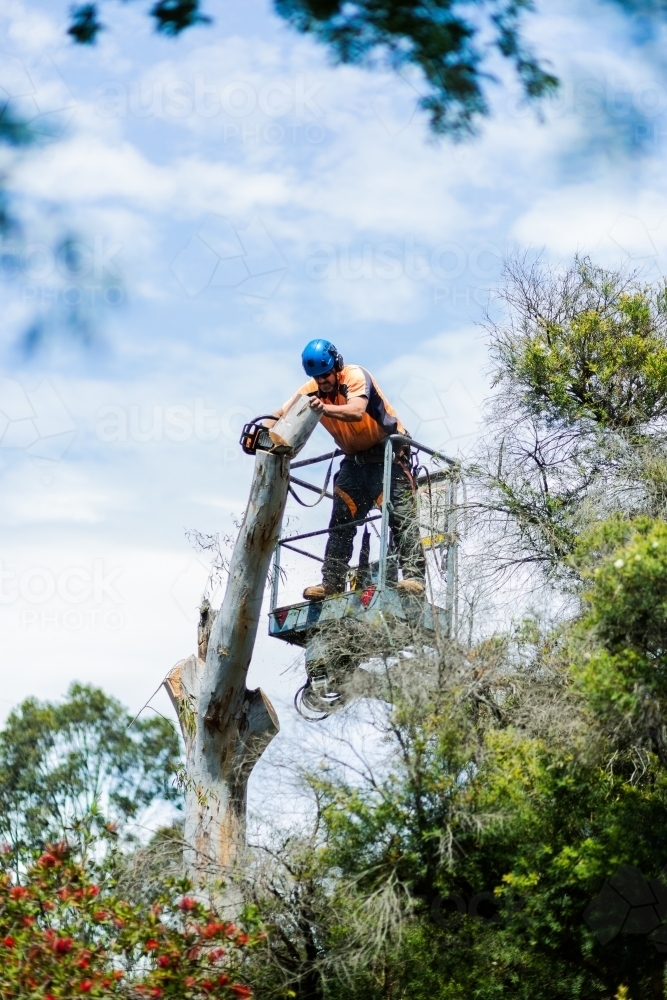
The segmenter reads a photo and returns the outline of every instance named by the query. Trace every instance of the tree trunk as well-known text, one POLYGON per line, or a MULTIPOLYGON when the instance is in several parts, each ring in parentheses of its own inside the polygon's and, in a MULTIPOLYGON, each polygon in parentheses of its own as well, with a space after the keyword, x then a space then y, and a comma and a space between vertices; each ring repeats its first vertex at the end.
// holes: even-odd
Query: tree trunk
POLYGON ((262 689, 247 690, 246 678, 253 651, 270 560, 278 539, 289 483, 289 457, 258 452, 248 505, 233 553, 224 600, 217 615, 204 605, 199 638, 199 655, 182 660, 170 673, 165 684, 178 714, 186 747, 185 863, 196 885, 202 886, 216 879, 225 879, 224 904, 232 913, 239 905, 240 895, 230 881, 242 864, 245 845, 247 783, 253 767, 280 727, 276 714, 262 689))

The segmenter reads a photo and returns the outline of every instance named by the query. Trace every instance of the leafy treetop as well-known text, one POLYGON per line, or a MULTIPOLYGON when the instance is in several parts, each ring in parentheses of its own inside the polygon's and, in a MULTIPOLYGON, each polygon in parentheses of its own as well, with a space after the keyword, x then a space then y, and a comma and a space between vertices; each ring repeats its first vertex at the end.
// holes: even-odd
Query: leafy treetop
POLYGON ((130 729, 131 716, 119 702, 96 687, 74 683, 63 702, 49 703, 29 698, 10 713, 0 735, 0 833, 14 848, 43 846, 47 841, 73 835, 85 837, 110 826, 122 833, 128 821, 137 817, 141 810, 160 800, 180 806, 180 794, 173 780, 180 757, 179 738, 171 724, 161 716, 135 721, 130 729))
POLYGON ((522 317, 521 325, 507 327, 493 338, 497 363, 496 384, 511 390, 526 410, 548 420, 571 424, 584 419, 612 429, 634 429, 667 414, 667 287, 642 286, 631 276, 625 278, 593 265, 589 259, 581 258, 559 278, 536 265, 515 282, 510 303, 522 317))

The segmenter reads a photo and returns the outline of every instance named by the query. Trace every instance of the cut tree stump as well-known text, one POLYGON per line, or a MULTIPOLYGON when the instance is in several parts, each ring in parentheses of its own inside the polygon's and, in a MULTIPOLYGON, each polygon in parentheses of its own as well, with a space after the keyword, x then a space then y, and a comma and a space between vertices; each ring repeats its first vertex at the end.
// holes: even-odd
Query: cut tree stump
POLYGON ((186 749, 185 863, 196 886, 202 887, 219 878, 227 882, 219 901, 231 914, 240 906, 240 894, 234 887, 234 880, 242 871, 246 840, 247 785, 252 769, 279 729, 278 718, 266 694, 260 688, 249 690, 245 683, 253 651, 271 558, 278 539, 289 485, 289 456, 257 453, 249 500, 232 556, 226 590, 220 610, 216 615, 207 603, 203 604, 198 639, 198 656, 193 655, 179 662, 164 682, 178 715, 186 749))

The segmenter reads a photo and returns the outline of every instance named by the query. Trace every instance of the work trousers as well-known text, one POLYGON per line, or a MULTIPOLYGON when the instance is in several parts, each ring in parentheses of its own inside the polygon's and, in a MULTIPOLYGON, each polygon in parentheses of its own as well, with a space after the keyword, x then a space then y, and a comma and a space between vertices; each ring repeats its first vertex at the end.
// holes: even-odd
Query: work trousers
MULTIPOLYGON (((339 529, 330 533, 326 547, 323 569, 323 583, 337 592, 344 590, 357 527, 349 522, 365 518, 374 506, 381 506, 382 500, 384 463, 380 461, 358 464, 352 459, 344 459, 334 481, 334 503, 329 527, 339 529)), ((399 463, 393 462, 390 499, 392 506, 389 519, 393 542, 404 577, 424 581, 425 561, 418 528, 416 507, 409 476, 399 463)))

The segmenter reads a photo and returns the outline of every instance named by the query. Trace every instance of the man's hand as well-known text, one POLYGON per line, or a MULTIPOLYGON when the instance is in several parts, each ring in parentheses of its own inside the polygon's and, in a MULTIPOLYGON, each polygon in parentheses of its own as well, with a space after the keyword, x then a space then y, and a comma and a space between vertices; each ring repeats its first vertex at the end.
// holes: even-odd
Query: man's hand
POLYGON ((361 421, 368 405, 368 400, 365 396, 354 397, 347 403, 343 405, 333 405, 325 404, 321 398, 315 396, 310 399, 310 407, 320 414, 327 417, 345 422, 357 422, 361 421))

